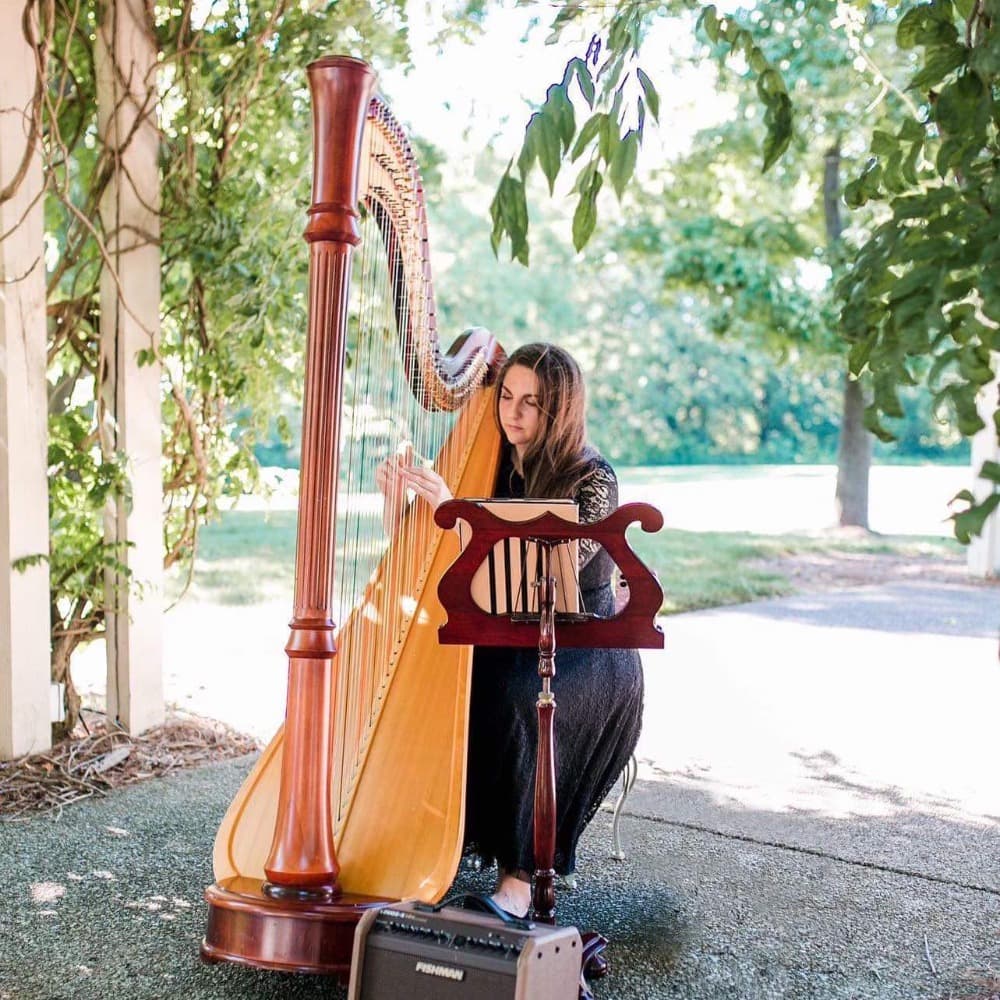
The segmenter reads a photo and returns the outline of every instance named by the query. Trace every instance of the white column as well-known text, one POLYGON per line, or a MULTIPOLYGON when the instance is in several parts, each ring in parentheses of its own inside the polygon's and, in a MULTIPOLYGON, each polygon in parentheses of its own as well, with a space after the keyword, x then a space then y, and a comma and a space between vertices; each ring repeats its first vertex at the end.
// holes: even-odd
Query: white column
MULTIPOLYGON (((986 460, 1000 463, 1000 444, 993 418, 995 410, 1000 406, 1000 380, 996 380, 980 392, 977 402, 979 414, 986 426, 973 437, 971 448, 972 491, 978 501, 984 500, 993 490, 993 484, 979 477, 979 471, 986 460)), ((1000 508, 987 518, 982 534, 973 538, 968 547, 967 562, 969 572, 973 575, 983 577, 1000 575, 1000 508)))
POLYGON ((51 746, 50 699, 49 571, 44 559, 21 572, 12 570, 12 560, 48 554, 47 429, 45 279, 43 255, 43 172, 32 115, 37 78, 35 57, 22 28, 23 3, 0 3, 0 302, 0 760, 46 750, 51 746))
POLYGON ((131 583, 111 573, 107 582, 115 611, 107 616, 107 708, 109 716, 137 734, 164 721, 162 659, 163 571, 160 370, 159 363, 140 363, 158 342, 160 289, 158 137, 156 127, 156 49, 143 0, 116 0, 106 5, 96 44, 99 134, 116 167, 100 206, 101 223, 114 268, 105 267, 101 283, 101 334, 105 373, 100 392, 105 411, 105 446, 125 452, 131 488, 130 504, 119 503, 106 517, 106 537, 131 543, 122 556, 132 573, 131 583))

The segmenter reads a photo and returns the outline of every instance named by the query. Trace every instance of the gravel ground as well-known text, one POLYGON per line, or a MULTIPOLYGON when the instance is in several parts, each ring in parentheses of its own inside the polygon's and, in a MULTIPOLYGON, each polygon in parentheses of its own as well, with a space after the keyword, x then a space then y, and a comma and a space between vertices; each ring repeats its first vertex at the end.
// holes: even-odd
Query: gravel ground
MULTIPOLYGON (((975 888, 801 850, 660 818, 625 817, 622 825, 629 858, 623 864, 608 859, 610 816, 599 815, 584 839, 578 889, 559 894, 561 922, 597 927, 611 938, 612 976, 594 986, 597 1000, 732 1000, 804 1000, 816 997, 852 1000, 942 1000, 968 985, 967 972, 999 959, 1000 885, 975 888)), ((347 992, 323 977, 275 974, 199 962, 198 947, 206 919, 200 889, 210 881, 210 846, 216 823, 249 763, 240 761, 212 765, 82 804, 58 822, 46 819, 0 826, 0 849, 8 861, 5 900, 1 914, 0 996, 5 1000, 154 1000, 182 995, 189 1000, 344 997, 347 992)), ((965 851, 970 830, 955 823, 945 833, 932 829, 938 851, 965 851)), ((639 793, 667 802, 686 793, 667 784, 641 781, 639 793)), ((487 874, 464 871, 458 876, 461 889, 488 888, 487 874)), ((988 844, 996 858, 1000 842, 995 825, 988 844)))
MULTIPOLYGON (((997 589, 913 581, 794 597, 679 616, 666 623, 667 649, 646 658, 646 717, 639 753, 642 778, 629 800, 623 830, 628 858, 623 864, 609 859, 609 815, 601 812, 582 843, 579 888, 560 895, 560 921, 607 933, 614 973, 595 987, 596 1000, 647 998, 690 1000, 938 1000, 990 994, 975 989, 971 976, 1000 964, 1000 794, 995 777, 995 714, 1000 692, 996 639, 997 589)), ((63 810, 62 818, 0 824, 6 881, 0 912, 0 1000, 152 1000, 183 995, 189 1000, 344 997, 327 979, 203 965, 198 960, 214 831, 250 762, 246 758, 137 784, 63 810)), ((489 888, 487 874, 462 871, 460 888, 489 888)))

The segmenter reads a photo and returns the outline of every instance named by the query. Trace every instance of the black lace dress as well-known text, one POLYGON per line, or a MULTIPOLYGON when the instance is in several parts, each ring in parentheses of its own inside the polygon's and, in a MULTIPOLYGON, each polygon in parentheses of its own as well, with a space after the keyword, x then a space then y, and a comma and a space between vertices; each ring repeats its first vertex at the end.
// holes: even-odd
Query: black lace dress
MULTIPOLYGON (((511 871, 531 875, 535 869, 533 850, 533 808, 537 734, 536 702, 540 684, 537 669, 537 649, 485 648, 475 650, 471 699, 465 838, 467 848, 511 871)), ((640 731, 643 694, 642 667, 636 649, 559 649, 557 628, 556 675, 554 679, 557 795, 556 872, 566 875, 575 870, 577 841, 634 752, 640 731)), ((609 616, 615 607, 611 581, 614 563, 599 544, 581 540, 579 578, 585 610, 609 616)), ((595 457, 591 473, 576 495, 581 522, 589 523, 603 518, 618 506, 616 474, 603 458, 595 457)), ((525 485, 508 459, 502 463, 495 495, 499 498, 523 498, 525 485)))

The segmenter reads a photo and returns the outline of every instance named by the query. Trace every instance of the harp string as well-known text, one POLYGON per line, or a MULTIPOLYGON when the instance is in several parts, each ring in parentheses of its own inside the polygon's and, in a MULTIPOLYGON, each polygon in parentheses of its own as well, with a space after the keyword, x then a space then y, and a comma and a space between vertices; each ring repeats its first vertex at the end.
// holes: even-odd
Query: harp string
MULTIPOLYGON (((367 740, 376 722, 383 696, 397 662, 400 645, 413 614, 420 578, 424 575, 436 529, 429 516, 415 516, 412 496, 399 498, 405 509, 396 538, 387 539, 382 528, 382 502, 373 478, 377 463, 410 442, 416 463, 438 456, 457 414, 424 409, 421 401, 433 398, 417 356, 433 347, 427 322, 429 289, 424 278, 424 253, 404 254, 404 246, 414 244, 412 234, 421 232, 420 206, 415 197, 402 200, 393 191, 405 190, 394 156, 377 127, 368 136, 374 184, 367 209, 362 212, 361 243, 355 250, 349 317, 350 365, 345 372, 345 400, 338 503, 337 588, 338 627, 353 618, 348 638, 338 652, 340 685, 336 696, 334 798, 337 822, 342 820, 367 740), (398 230, 387 226, 387 216, 406 220, 398 230), (388 215, 377 201, 395 199, 388 215), (378 182, 379 166, 389 179, 378 182)), ((453 439, 438 469, 453 490, 466 442, 453 439)))

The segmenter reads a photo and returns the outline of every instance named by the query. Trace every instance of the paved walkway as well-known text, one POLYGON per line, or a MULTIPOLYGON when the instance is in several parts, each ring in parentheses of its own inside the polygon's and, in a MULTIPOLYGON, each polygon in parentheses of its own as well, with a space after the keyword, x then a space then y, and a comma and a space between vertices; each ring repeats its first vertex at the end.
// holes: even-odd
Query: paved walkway
MULTIPOLYGON (((628 857, 623 864, 610 860, 610 815, 601 812, 582 844, 579 888, 560 895, 560 918, 608 933, 615 973, 595 987, 598 1000, 655 998, 693 1000, 944 1000, 974 991, 968 974, 1000 964, 1000 787, 996 779, 1000 591, 995 587, 907 583, 782 599, 685 615, 666 620, 667 650, 646 656, 647 696, 640 776, 622 824, 628 857)), ((0 850, 7 874, 0 910, 0 1000, 122 1000, 343 997, 327 980, 201 965, 196 957, 206 915, 200 892, 209 881, 213 833, 248 764, 235 760, 132 788, 68 809, 60 819, 0 824, 0 850)), ((232 698, 231 670, 241 675, 240 689, 256 686, 249 645, 262 641, 249 622, 234 645, 204 653, 202 702, 216 698, 213 676, 230 691, 229 719, 250 708, 232 698)), ((463 886, 483 886, 484 876, 462 872, 463 886)), ((275 649, 283 643, 284 608, 277 618, 275 649)), ((273 692, 256 690, 257 706, 273 701, 273 692)))

